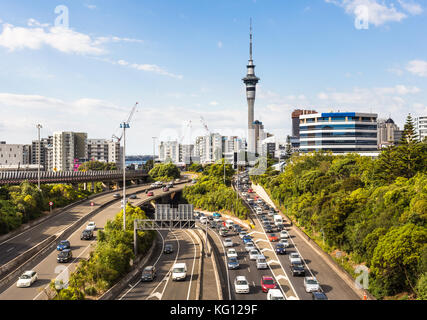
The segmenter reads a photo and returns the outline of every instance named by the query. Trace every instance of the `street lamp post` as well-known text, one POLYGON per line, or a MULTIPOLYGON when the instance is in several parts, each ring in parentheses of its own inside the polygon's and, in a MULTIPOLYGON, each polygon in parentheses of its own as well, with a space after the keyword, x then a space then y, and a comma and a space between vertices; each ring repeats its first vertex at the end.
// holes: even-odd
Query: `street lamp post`
POLYGON ((38 188, 39 192, 41 190, 40 185, 40 171, 41 153, 41 147, 40 134, 40 130, 42 127, 42 125, 41 124, 37 124, 36 128, 38 129, 38 150, 39 148, 38 157, 38 188))
POLYGON ((121 123, 121 128, 123 128, 123 178, 123 226, 124 232, 126 229, 126 157, 126 128, 129 128, 129 124, 125 122, 121 123))

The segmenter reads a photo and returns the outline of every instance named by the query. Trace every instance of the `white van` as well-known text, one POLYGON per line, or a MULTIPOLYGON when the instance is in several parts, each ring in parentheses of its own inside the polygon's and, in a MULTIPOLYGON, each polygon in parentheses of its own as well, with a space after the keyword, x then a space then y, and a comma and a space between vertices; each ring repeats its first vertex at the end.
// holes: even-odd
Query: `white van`
POLYGON ((172 280, 176 281, 179 280, 185 280, 186 278, 187 272, 187 268, 185 263, 175 263, 172 270, 172 280))
POLYGON ((274 223, 277 227, 278 224, 283 224, 283 218, 279 215, 274 215, 273 220, 274 218, 274 223))
POLYGON ((285 299, 281 291, 282 290, 276 289, 270 289, 267 294, 267 300, 285 300, 285 299))
POLYGON ((232 220, 226 220, 225 223, 226 228, 231 229, 233 227, 234 223, 234 221, 232 220))

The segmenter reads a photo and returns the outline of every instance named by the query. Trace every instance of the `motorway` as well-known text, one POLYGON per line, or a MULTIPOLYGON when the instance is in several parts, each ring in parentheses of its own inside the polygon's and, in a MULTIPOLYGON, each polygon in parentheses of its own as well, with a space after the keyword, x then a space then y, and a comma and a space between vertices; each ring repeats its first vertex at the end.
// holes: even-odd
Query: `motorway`
MULTIPOLYGON (((51 236, 62 232, 69 226, 99 207, 104 203, 113 200, 113 192, 93 198, 71 208, 63 211, 42 222, 11 238, 0 243, 0 266, 7 263, 29 249, 45 240, 51 236), (90 202, 94 202, 94 207, 90 206, 90 202)), ((139 187, 127 188, 129 194, 146 190, 150 185, 144 185, 139 187)), ((119 202, 120 198, 116 201, 119 202)))
POLYGON ((199 271, 199 267, 201 256, 201 249, 192 231, 186 230, 176 230, 172 231, 158 231, 157 244, 156 250, 146 265, 156 266, 157 272, 156 278, 151 282, 140 282, 141 272, 135 278, 130 281, 129 286, 118 295, 118 300, 197 300, 196 291, 197 281, 200 277, 199 271), (183 281, 173 281, 171 277, 171 269, 175 263, 186 263, 187 267, 187 278, 183 281), (166 243, 172 244, 174 249, 173 253, 164 254, 163 250, 166 243))
MULTIPOLYGON (((73 255, 73 259, 70 263, 60 264, 57 263, 57 250, 52 250, 47 257, 40 261, 36 262, 32 269, 38 273, 39 279, 29 288, 17 288, 15 281, 0 294, 0 300, 26 300, 49 299, 44 292, 52 279, 66 280, 68 275, 75 269, 79 261, 88 258, 90 253, 93 249, 96 241, 96 231, 94 239, 90 241, 80 240, 81 232, 86 228, 86 223, 80 226, 68 239, 71 244, 73 255)), ((118 200, 93 216, 90 220, 95 222, 98 230, 103 229, 107 221, 113 219, 121 209, 120 198, 118 200)), ((139 194, 137 199, 129 200, 131 204, 137 206, 148 200, 158 196, 175 192, 182 189, 186 184, 177 185, 168 192, 164 192, 160 189, 153 190, 155 197, 147 197, 145 193, 139 194)), ((49 226, 44 226, 44 230, 52 230, 57 233, 68 226, 64 225, 56 225, 63 220, 67 221, 68 225, 76 220, 77 214, 72 213, 73 219, 62 216, 59 221, 53 218, 45 222, 49 226)), ((97 203, 106 202, 113 195, 108 195, 96 200, 97 203)), ((132 193, 145 189, 147 186, 133 189, 132 193)), ((35 230, 43 230, 43 228, 34 227, 35 230)), ((80 215, 85 215, 81 212, 80 215)), ((24 236, 20 235, 21 239, 24 236)))

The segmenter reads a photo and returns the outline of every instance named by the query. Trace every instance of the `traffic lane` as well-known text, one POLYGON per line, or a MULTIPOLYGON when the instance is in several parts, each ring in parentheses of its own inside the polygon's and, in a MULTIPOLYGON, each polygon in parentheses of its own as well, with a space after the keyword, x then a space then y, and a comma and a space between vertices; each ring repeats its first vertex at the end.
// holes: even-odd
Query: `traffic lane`
POLYGON ((196 300, 196 281, 201 277, 198 273, 198 266, 201 258, 200 247, 195 239, 189 232, 182 230, 175 232, 180 242, 180 254, 176 263, 186 263, 187 267, 187 278, 183 281, 173 281, 171 274, 166 282, 165 292, 164 290, 161 300, 196 300))
MULTIPOLYGON (((67 275, 76 268, 78 262, 89 257, 90 251, 92 251, 91 246, 96 239, 88 244, 85 240, 80 240, 80 234, 86 227, 87 221, 67 239, 62 240, 69 240, 72 246, 73 256, 72 262, 67 264, 58 264, 56 259, 57 257, 57 251, 55 250, 43 260, 31 269, 37 272, 39 276, 39 280, 35 282, 31 288, 25 288, 25 294, 23 294, 22 288, 17 288, 15 282, 0 295, 0 299, 12 300, 41 299, 47 299, 46 295, 41 293, 40 291, 47 287, 51 280, 58 278, 58 279, 67 278, 67 275)), ((91 218, 91 221, 94 221, 99 229, 103 229, 108 220, 112 220, 122 209, 120 203, 115 202, 91 218)), ((146 195, 142 195, 139 201, 141 203, 151 199, 146 195)), ((158 190, 154 191, 154 196, 159 195, 164 191, 158 190)))
MULTIPOLYGON (((5 264, 17 257, 21 254, 50 237, 50 236, 61 232, 67 228, 70 225, 92 211, 100 207, 100 205, 114 199, 112 192, 111 194, 103 195, 86 201, 66 211, 60 213, 47 220, 42 222, 12 238, 4 241, 0 245, 0 265, 5 264), (94 202, 94 207, 90 206, 90 202, 94 202)), ((132 193, 144 190, 150 186, 144 185, 144 186, 133 188, 132 193)))
POLYGON ((147 299, 162 282, 169 272, 177 258, 179 251, 179 240, 174 236, 173 232, 163 231, 159 231, 157 239, 158 245, 155 253, 145 266, 152 265, 156 267, 157 271, 157 275, 153 282, 142 282, 141 277, 142 269, 134 279, 132 279, 129 285, 130 287, 121 292, 118 296, 118 300, 140 300, 147 299), (174 251, 169 254, 163 254, 164 245, 168 243, 173 244, 174 251))
POLYGON ((229 300, 265 300, 265 295, 261 289, 260 282, 262 275, 271 275, 270 270, 257 270, 255 262, 249 260, 249 256, 245 249, 242 241, 239 236, 234 233, 228 236, 233 240, 233 247, 236 251, 238 255, 239 265, 239 269, 228 270, 227 260, 226 253, 229 248, 223 248, 222 241, 228 237, 221 237, 216 231, 210 230, 216 234, 213 238, 221 256, 221 262, 220 266, 226 275, 228 271, 228 279, 225 279, 230 287, 230 294, 231 296, 229 300), (237 276, 245 276, 248 281, 250 289, 250 294, 236 294, 235 292, 234 281, 237 276))
POLYGON ((0 299, 13 300, 45 300, 49 298, 42 291, 47 288, 53 279, 63 280, 63 282, 67 282, 69 276, 75 269, 80 261, 88 258, 90 253, 96 242, 96 237, 104 227, 107 219, 113 219, 120 210, 120 204, 116 203, 102 211, 102 214, 97 214, 91 221, 95 222, 97 227, 94 239, 89 241, 80 239, 80 235, 87 225, 84 225, 77 230, 66 240, 70 241, 73 258, 69 263, 58 263, 57 260, 58 251, 54 250, 43 260, 31 269, 38 273, 39 280, 34 283, 32 287, 28 288, 17 288, 15 282, 0 295, 0 299))
MULTIPOLYGON (((302 257, 309 257, 303 260, 310 269, 312 274, 316 277, 320 284, 323 291, 330 300, 360 300, 360 298, 348 284, 325 262, 323 258, 318 255, 303 239, 297 235, 292 227, 289 231, 293 241, 298 249, 302 257)), ((303 279, 299 280, 303 283, 303 279)), ((311 300, 311 293, 310 298, 311 300)))

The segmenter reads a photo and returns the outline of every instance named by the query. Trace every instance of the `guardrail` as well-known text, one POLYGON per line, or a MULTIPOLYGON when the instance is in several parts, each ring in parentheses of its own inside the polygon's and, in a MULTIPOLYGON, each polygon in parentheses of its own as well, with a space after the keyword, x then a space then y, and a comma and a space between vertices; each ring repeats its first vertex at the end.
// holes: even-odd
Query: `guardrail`
MULTIPOLYGON (((89 182, 99 181, 118 180, 123 179, 123 170, 114 170, 109 171, 90 171, 82 172, 84 171, 70 172, 40 172, 40 183, 59 183, 64 182, 68 183, 89 182)), ((0 171, 0 185, 9 184, 18 184, 25 181, 29 181, 31 183, 38 183, 38 172, 10 171, 0 171)), ((149 174, 144 170, 126 170, 126 179, 129 180, 146 177, 149 174)))

